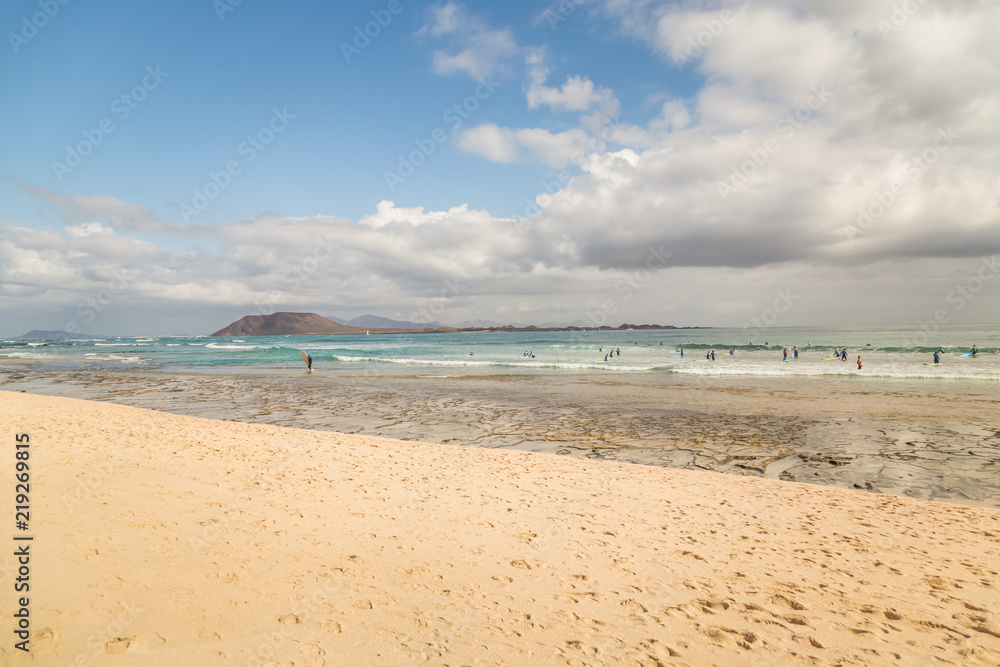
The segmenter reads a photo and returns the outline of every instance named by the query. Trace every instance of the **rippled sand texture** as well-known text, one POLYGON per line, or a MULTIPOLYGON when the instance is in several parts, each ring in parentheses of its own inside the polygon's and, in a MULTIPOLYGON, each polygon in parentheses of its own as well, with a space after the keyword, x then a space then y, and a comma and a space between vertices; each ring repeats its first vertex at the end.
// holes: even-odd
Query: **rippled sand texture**
POLYGON ((58 376, 7 373, 5 387, 103 400, 191 415, 441 443, 550 452, 579 457, 759 476, 1000 508, 1000 386, 988 383, 821 380, 794 378, 731 381, 670 376, 623 376, 619 379, 595 381, 586 376, 388 377, 317 377, 294 373, 284 377, 134 375, 77 372, 58 376))
MULTIPOLYGON (((995 510, 769 480, 484 448, 465 448, 199 419, 101 403, 0 392, 3 421, 31 434, 35 477, 33 654, 39 664, 280 664, 284 665, 431 664, 615 665, 852 664, 997 664, 1000 660, 1000 574, 1000 514, 995 510)), ((11 645, 0 644, 0 661, 11 661, 11 645)), ((7 476, 0 484, 5 503, 12 497, 7 476)), ((0 597, 7 615, 10 594, 0 597)))

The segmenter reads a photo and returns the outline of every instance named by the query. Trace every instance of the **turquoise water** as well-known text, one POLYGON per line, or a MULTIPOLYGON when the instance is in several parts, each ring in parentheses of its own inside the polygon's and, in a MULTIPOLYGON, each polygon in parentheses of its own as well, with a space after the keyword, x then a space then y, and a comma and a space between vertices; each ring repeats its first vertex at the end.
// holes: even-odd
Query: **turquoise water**
POLYGON ((823 328, 774 328, 759 332, 740 329, 708 329, 566 332, 433 334, 217 338, 209 337, 149 337, 40 342, 0 341, 0 367, 31 366, 40 369, 144 370, 213 374, 286 372, 290 369, 305 369, 298 350, 305 350, 313 357, 315 370, 319 374, 404 374, 455 375, 521 373, 668 373, 753 376, 858 374, 856 357, 862 355, 863 375, 884 377, 1000 380, 1000 326, 947 326, 931 333, 915 327, 823 328), (849 361, 827 360, 833 350, 847 347, 849 361), (799 347, 799 359, 783 363, 782 350, 787 346, 791 360, 794 345, 799 347), (940 366, 927 365, 938 348, 945 348, 940 366), (976 344, 981 352, 976 358, 959 356, 976 344), (704 354, 715 349, 716 361, 704 360, 704 354), (605 361, 605 355, 613 348, 622 352, 605 361))

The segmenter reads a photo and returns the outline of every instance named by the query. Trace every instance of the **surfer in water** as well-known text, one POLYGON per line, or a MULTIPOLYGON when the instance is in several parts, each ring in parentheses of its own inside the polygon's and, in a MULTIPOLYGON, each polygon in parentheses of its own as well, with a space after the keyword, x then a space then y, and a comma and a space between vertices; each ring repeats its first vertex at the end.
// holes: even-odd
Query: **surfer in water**
POLYGON ((974 344, 971 350, 971 355, 972 357, 976 357, 978 353, 978 349, 976 345, 974 344))
POLYGON ((934 364, 940 364, 940 357, 938 352, 935 352, 933 356, 934 364))
POLYGON ((300 352, 304 362, 305 362, 309 371, 312 372, 313 368, 312 367, 312 363, 313 361, 311 355, 307 354, 303 349, 300 352))
POLYGON ((788 351, 786 347, 783 351, 783 361, 787 361, 788 353, 788 351))

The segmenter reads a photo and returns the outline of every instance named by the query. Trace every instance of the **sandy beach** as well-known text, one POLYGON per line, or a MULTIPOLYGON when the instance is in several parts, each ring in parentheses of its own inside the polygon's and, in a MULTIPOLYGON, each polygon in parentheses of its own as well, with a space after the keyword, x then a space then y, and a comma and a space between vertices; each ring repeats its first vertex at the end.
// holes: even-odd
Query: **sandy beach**
MULTIPOLYGON (((772 480, 519 451, 450 446, 202 419, 104 403, 0 391, 0 411, 12 470, 15 434, 31 436, 31 659, 44 665, 133 665, 564 664, 997 664, 1000 660, 1000 512, 991 509, 772 480)), ((0 653, 3 662, 26 661, 8 629, 0 653)), ((3 476, 3 515, 14 517, 12 475, 3 476)), ((17 600, 9 588, 0 599, 4 617, 10 619, 17 600)), ((11 548, 2 560, 6 580, 17 570, 11 548)))

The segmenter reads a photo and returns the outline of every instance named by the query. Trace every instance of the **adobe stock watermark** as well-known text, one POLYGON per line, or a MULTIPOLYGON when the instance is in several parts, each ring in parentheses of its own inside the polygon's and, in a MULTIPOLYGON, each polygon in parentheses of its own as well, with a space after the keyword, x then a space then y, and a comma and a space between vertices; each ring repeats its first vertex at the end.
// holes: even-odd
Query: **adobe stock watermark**
POLYGON ((730 0, 730 3, 737 6, 736 10, 726 9, 719 12, 712 18, 702 21, 703 29, 695 34, 688 36, 686 43, 671 52, 671 59, 674 65, 681 72, 688 63, 701 57, 708 48, 725 32, 728 27, 736 22, 739 16, 746 12, 750 4, 750 0, 730 0))
MULTIPOLYGON (((93 153, 97 146, 101 145, 107 136, 113 133, 116 128, 114 121, 111 117, 105 117, 97 123, 93 129, 82 130, 83 140, 65 147, 66 152, 63 162, 56 161, 52 163, 52 169, 59 182, 63 181, 64 177, 82 164, 85 159, 93 153)), ((159 65, 153 67, 148 65, 145 69, 146 74, 139 83, 129 90, 116 97, 110 104, 110 110, 119 121, 125 121, 149 95, 153 90, 157 89, 169 73, 161 70, 159 65)))
POLYGON ((748 159, 738 164, 731 165, 729 179, 717 181, 717 190, 723 202, 726 202, 731 195, 749 184, 749 179, 768 163, 771 157, 782 149, 782 140, 786 141, 792 138, 796 131, 806 126, 831 97, 832 93, 824 83, 811 89, 805 103, 794 110, 787 113, 776 121, 774 129, 780 136, 769 136, 759 147, 747 149, 748 159))
MULTIPOLYGON (((92 323, 100 313, 109 307, 122 292, 131 286, 131 279, 127 277, 124 270, 112 271, 112 276, 104 288, 95 295, 90 296, 80 302, 76 308, 76 314, 87 324, 92 323)), ((82 333, 81 326, 77 319, 64 324, 63 330, 69 333, 82 333)))
POLYGON ((946 294, 945 301, 953 307, 950 309, 940 308, 935 311, 932 317, 925 320, 918 320, 917 324, 920 328, 919 340, 911 340, 909 346, 914 347, 918 344, 928 344, 931 340, 931 335, 939 331, 942 325, 948 324, 951 320, 953 314, 961 311, 1000 271, 1000 264, 996 255, 989 257, 983 257, 977 270, 956 285, 946 294))
POLYGON ((559 24, 565 21, 577 11, 578 7, 586 3, 588 0, 561 0, 555 10, 551 9, 546 9, 543 15, 552 30, 556 30, 559 24))
POLYGON ((8 40, 15 54, 19 53, 20 49, 38 34, 60 11, 61 7, 67 5, 72 0, 39 0, 38 5, 41 11, 35 12, 29 16, 23 15, 20 30, 16 33, 10 30, 7 35, 8 40))
POLYGON ((237 147, 236 152, 244 160, 234 159, 228 160, 219 171, 209 171, 208 180, 200 187, 194 188, 190 204, 183 203, 178 207, 185 222, 205 211, 211 203, 231 184, 233 177, 240 175, 244 166, 249 164, 272 143, 278 134, 282 133, 296 116, 288 112, 285 106, 281 110, 274 108, 268 122, 256 132, 247 136, 237 147))
POLYGON ((366 22, 363 26, 355 25, 353 33, 353 40, 349 43, 342 40, 339 45, 340 51, 349 65, 353 58, 358 55, 372 43, 393 20, 395 16, 403 12, 404 6, 402 0, 389 0, 384 9, 370 11, 373 20, 366 22))
POLYGON ((396 170, 383 172, 389 190, 393 192, 435 153, 439 145, 446 143, 452 135, 485 101, 489 99, 500 85, 490 77, 479 79, 479 84, 473 92, 462 100, 448 107, 442 114, 442 120, 449 125, 450 131, 438 126, 426 137, 414 140, 415 149, 404 155, 398 155, 398 164, 396 170))
POLYGON ((665 252, 661 245, 657 249, 651 246, 644 265, 626 274, 613 285, 613 290, 620 297, 605 300, 600 304, 600 308, 596 310, 587 310, 586 315, 587 319, 596 327, 606 326, 609 316, 618 312, 622 303, 626 303, 648 283, 655 271, 666 266, 673 253, 665 252))
POLYGON ((775 291, 776 297, 770 306, 761 311, 759 316, 752 317, 742 325, 742 329, 752 329, 760 334, 767 328, 775 325, 782 315, 788 311, 801 298, 793 294, 790 287, 783 290, 779 289, 775 291))
POLYGON ((881 19, 876 23, 884 39, 888 39, 889 35, 898 31, 909 22, 910 18, 914 16, 929 0, 903 0, 903 2, 893 5, 893 10, 888 19, 881 19))
POLYGON ((945 152, 949 151, 959 137, 950 127, 946 129, 939 129, 935 140, 907 163, 903 179, 891 182, 887 190, 876 190, 874 197, 868 204, 858 209, 858 215, 854 225, 845 225, 844 230, 849 241, 853 241, 866 232, 896 204, 899 196, 906 192, 908 183, 916 181, 923 177, 945 152))
POLYGON ((225 20, 226 15, 233 12, 242 4, 243 0, 213 0, 212 6, 215 11, 220 22, 225 20))

